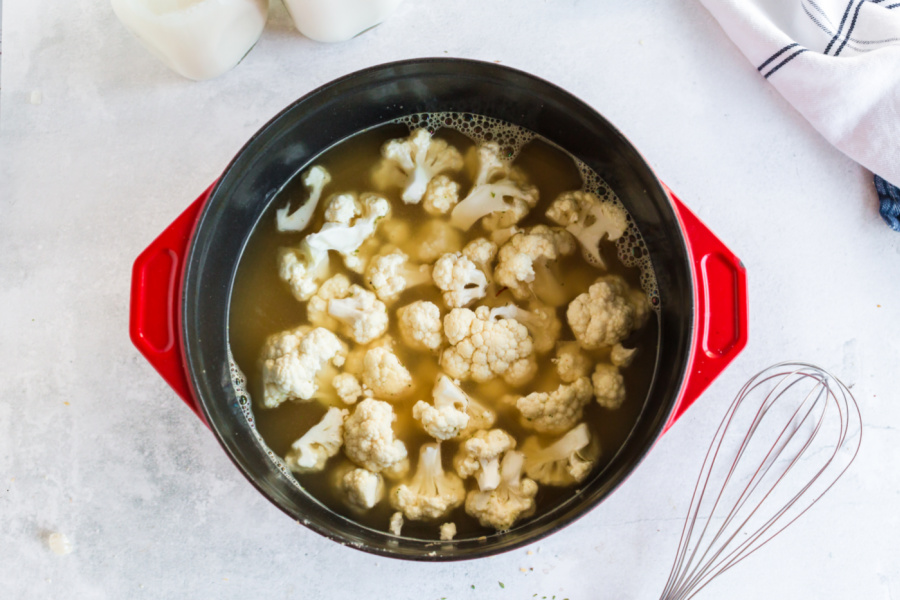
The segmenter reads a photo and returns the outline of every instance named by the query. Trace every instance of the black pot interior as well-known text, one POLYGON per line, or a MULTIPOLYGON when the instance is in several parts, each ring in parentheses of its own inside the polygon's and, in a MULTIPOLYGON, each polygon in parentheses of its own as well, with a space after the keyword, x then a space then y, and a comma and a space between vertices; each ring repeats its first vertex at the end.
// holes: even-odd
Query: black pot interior
POLYGON ((561 89, 533 76, 495 64, 453 59, 424 59, 382 65, 349 75, 303 97, 273 119, 251 139, 225 171, 199 219, 185 269, 182 314, 183 349, 192 386, 213 431, 236 465, 266 497, 297 521, 338 542, 382 555, 419 560, 458 560, 498 553, 529 543, 567 525, 598 503, 628 476, 661 433, 676 400, 687 366, 693 322, 692 282, 686 246, 670 201, 646 162, 612 125, 587 105, 561 89), (524 126, 570 152, 596 171, 622 200, 641 230, 657 275, 661 304, 657 367, 643 411, 627 443, 605 470, 586 482, 570 501, 505 533, 451 543, 395 538, 383 532, 366 528, 332 512, 292 484, 259 446, 243 414, 231 382, 228 346, 230 292, 242 251, 257 221, 279 189, 322 151, 359 132, 407 114, 448 111, 478 113, 524 126))

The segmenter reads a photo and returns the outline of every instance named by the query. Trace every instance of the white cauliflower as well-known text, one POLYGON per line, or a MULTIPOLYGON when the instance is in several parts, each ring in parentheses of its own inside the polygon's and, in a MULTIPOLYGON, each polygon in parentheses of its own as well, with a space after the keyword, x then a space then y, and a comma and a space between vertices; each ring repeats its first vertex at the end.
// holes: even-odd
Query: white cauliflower
POLYGON ((421 400, 413 406, 413 418, 420 422, 424 430, 431 436, 440 441, 447 440, 455 437, 468 426, 469 416, 467 412, 468 404, 468 396, 445 375, 441 374, 437 379, 432 393, 433 399, 433 405, 421 400))
POLYGON ((324 213, 325 222, 338 223, 349 225, 355 217, 359 216, 360 210, 356 197, 351 193, 342 193, 330 197, 326 203, 324 213))
POLYGON ((458 252, 441 256, 435 264, 432 274, 435 285, 443 292, 442 296, 446 305, 451 308, 463 307, 485 296, 488 282, 484 273, 470 260, 458 252))
POLYGON ((586 356, 577 342, 566 342, 558 345, 556 352, 556 357, 552 360, 556 365, 557 371, 561 380, 567 383, 571 383, 588 375, 590 371, 591 365, 590 359, 586 356))
POLYGON ((418 463, 415 474, 409 483, 399 485, 392 491, 390 499, 392 508, 403 512, 406 518, 413 520, 428 520, 441 518, 446 515, 453 509, 462 504, 465 498, 465 490, 462 480, 452 472, 445 472, 442 466, 440 443, 430 443, 421 446, 418 463))
POLYGON ((394 250, 389 253, 378 255, 370 261, 365 274, 366 283, 373 289, 380 300, 390 302, 397 299, 404 290, 416 286, 432 282, 431 268, 426 265, 418 265, 410 262, 407 255, 399 250, 394 250))
POLYGON ((339 322, 328 314, 328 304, 333 299, 343 299, 351 295, 351 281, 343 274, 339 273, 331 277, 321 284, 316 292, 307 303, 307 319, 312 325, 325 328, 333 331, 338 329, 339 322))
POLYGON ((354 411, 344 422, 344 452, 349 459, 360 466, 376 473, 381 472, 404 461, 407 456, 407 450, 402 441, 395 439, 391 424, 397 419, 391 406, 387 402, 371 399, 364 399, 356 407, 354 411))
POLYGON ((509 304, 502 307, 491 308, 491 319, 507 318, 515 320, 525 326, 529 331, 533 339, 535 353, 544 353, 553 349, 560 334, 561 328, 561 322, 557 317, 555 308, 539 305, 532 306, 530 311, 522 309, 514 304, 509 304))
POLYGON ((396 512, 392 514, 389 523, 389 529, 392 534, 396 536, 400 536, 404 521, 402 512, 396 512))
POLYGON ((516 439, 502 429, 479 430, 462 444, 454 458, 454 466, 457 473, 464 479, 474 475, 480 490, 487 491, 495 489, 500 484, 500 459, 502 454, 516 447, 516 439))
POLYGON ((350 373, 341 373, 333 378, 332 385, 341 401, 347 404, 355 404, 362 394, 362 388, 356 376, 350 373))
POLYGON ((542 447, 536 436, 529 437, 522 445, 522 451, 526 457, 525 470, 528 476, 544 485, 557 486, 566 486, 583 480, 590 473, 595 460, 588 455, 596 456, 599 452, 599 447, 591 445, 591 435, 586 424, 582 423, 548 446, 542 447))
POLYGON ((311 329, 305 325, 295 329, 284 331, 268 337, 263 353, 263 381, 264 389, 262 403, 264 408, 275 408, 288 399, 307 401, 315 396, 319 388, 319 380, 328 363, 338 367, 343 364, 347 353, 347 346, 332 333, 324 328, 311 329))
POLYGON ((285 464, 293 471, 298 473, 317 472, 323 470, 328 459, 334 456, 338 453, 343 442, 343 424, 348 414, 347 409, 330 408, 318 423, 312 427, 301 437, 292 444, 291 449, 285 456, 285 464))
POLYGON ((302 181, 308 192, 308 199, 298 208, 294 212, 289 214, 290 202, 276 211, 276 223, 278 231, 283 232, 289 231, 298 232, 303 231, 309 224, 321 197, 323 189, 332 180, 329 172, 321 166, 314 166, 302 175, 302 181))
POLYGON ((355 468, 346 472, 341 479, 340 486, 348 503, 352 506, 364 510, 372 509, 384 496, 384 481, 381 475, 362 468, 355 468))
POLYGON ((388 219, 382 222, 378 228, 379 234, 387 243, 394 246, 398 246, 408 241, 411 236, 411 228, 409 222, 404 220, 388 219))
POLYGON ((419 228, 417 233, 413 239, 410 250, 416 260, 422 263, 433 263, 442 255, 460 251, 463 245, 462 233, 443 220, 434 219, 429 221, 419 228))
POLYGON ((617 367, 613 365, 600 363, 596 365, 595 369, 592 376, 593 392, 597 402, 605 408, 612 410, 620 408, 626 399, 626 393, 624 379, 617 367))
POLYGON ((592 193, 580 191, 564 192, 554 201, 546 212, 546 216, 555 223, 562 226, 576 238, 582 247, 584 257, 591 264, 601 268, 605 266, 599 250, 599 244, 605 238, 616 240, 622 236, 628 227, 627 213, 619 206, 611 202, 602 200, 592 193))
POLYGON ((501 158, 499 145, 493 141, 472 149, 468 158, 471 163, 477 163, 473 185, 466 197, 452 209, 450 223, 465 232, 483 217, 482 225, 489 231, 512 226, 526 216, 538 201, 539 195, 537 187, 528 184, 523 174, 501 158))
POLYGON ((536 374, 538 369, 536 360, 534 355, 530 355, 526 359, 515 362, 510 367, 503 375, 504 381, 511 386, 516 387, 520 387, 530 382, 536 374))
POLYGON ((434 303, 420 300, 400 308, 397 312, 398 325, 401 336, 408 346, 416 350, 436 350, 442 345, 442 327, 440 310, 434 303))
POLYGON ((444 319, 444 332, 451 346, 442 352, 440 364, 448 374, 457 379, 470 379, 480 382, 488 381, 499 375, 519 386, 527 374, 533 374, 533 343, 526 327, 511 319, 491 320, 489 307, 481 306, 474 311, 464 308, 454 308, 444 319))
POLYGON ((440 540, 445 541, 450 541, 456 536, 457 532, 457 528, 455 523, 451 522, 447 522, 442 524, 440 528, 440 540))
POLYGON ((533 392, 518 399, 515 404, 522 416, 522 424, 539 432, 552 433, 559 433, 569 429, 582 418, 584 408, 594 396, 590 378, 583 377, 570 384, 563 383, 555 390, 551 392, 533 392))
POLYGON ((500 286, 508 288, 517 300, 527 300, 537 295, 544 303, 554 306, 563 305, 570 294, 553 271, 551 263, 574 252, 575 246, 571 236, 564 231, 552 229, 541 224, 521 233, 514 234, 499 250, 497 266, 494 271, 494 277, 500 286))
POLYGON ((282 248, 279 252, 279 277, 288 283, 293 294, 299 301, 306 301, 315 293, 321 282, 329 276, 328 251, 336 251, 342 256, 346 267, 354 272, 362 272, 365 265, 360 253, 360 248, 373 234, 379 221, 390 214, 390 203, 382 197, 372 194, 364 194, 358 201, 361 215, 354 219, 352 225, 342 223, 326 222, 318 232, 307 235, 297 248, 282 248))
POLYGON ((497 416, 495 411, 489 408, 471 396, 467 395, 468 402, 467 409, 467 413, 469 417, 468 425, 462 429, 456 439, 465 440, 481 430, 489 429, 495 424, 497 416))
POLYGON ((638 348, 628 349, 621 345, 623 344, 615 344, 611 351, 610 360, 615 367, 628 367, 633 362, 634 356, 638 348))
POLYGON ((451 210, 459 201, 459 197, 460 185, 445 175, 439 175, 430 181, 425 191, 422 204, 426 212, 432 215, 437 216, 445 214, 451 210))
POLYGON ((365 388, 369 389, 378 399, 395 400, 406 396, 413 391, 413 383, 411 374, 390 349, 386 347, 375 347, 367 351, 363 361, 362 382, 365 388))
POLYGON ((597 279, 586 292, 579 295, 568 305, 567 316, 569 324, 579 343, 586 349, 593 349, 605 346, 611 346, 624 340, 630 333, 643 325, 649 313, 649 304, 643 294, 635 290, 630 290, 625 280, 616 275, 608 275, 597 279))
POLYGON ((463 247, 462 254, 478 267, 485 275, 489 284, 492 282, 493 274, 492 264, 498 252, 498 246, 493 242, 483 237, 472 240, 463 247))
POLYGON ((490 491, 470 491, 467 496, 465 506, 466 513, 478 519, 480 524, 485 527, 492 527, 500 531, 509 530, 517 519, 529 516, 535 509, 534 498, 538 490, 537 484, 531 479, 523 477, 524 456, 519 452, 513 450, 506 453, 500 465, 500 481, 498 486, 490 491))
POLYGON ((407 204, 416 204, 420 202, 430 181, 441 173, 459 171, 463 166, 463 160, 458 150, 443 140, 434 137, 425 129, 417 129, 410 134, 409 138, 391 140, 384 144, 381 150, 382 160, 373 173, 373 182, 378 189, 385 190, 395 186, 403 187, 401 198, 407 204))
POLYGON ((328 300, 328 314, 341 324, 342 333, 359 343, 366 344, 381 336, 388 330, 388 317, 385 304, 376 298, 376 295, 353 283, 348 289, 349 295, 343 298, 328 300))

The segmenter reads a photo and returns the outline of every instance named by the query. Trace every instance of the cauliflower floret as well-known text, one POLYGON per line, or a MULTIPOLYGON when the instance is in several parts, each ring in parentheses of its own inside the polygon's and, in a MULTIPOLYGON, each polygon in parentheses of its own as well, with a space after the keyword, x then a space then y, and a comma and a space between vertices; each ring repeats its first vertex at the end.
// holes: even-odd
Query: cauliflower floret
POLYGON ((324 282, 310 299, 307 304, 307 318, 311 324, 331 330, 337 330, 339 326, 338 322, 328 314, 328 304, 333 299, 342 299, 350 296, 351 281, 343 274, 336 274, 324 282))
POLYGON ((564 231, 556 231, 545 226, 539 225, 521 233, 516 234, 499 249, 497 266, 493 273, 498 284, 508 288, 517 300, 526 300, 536 295, 545 303, 554 306, 564 304, 569 295, 551 267, 550 263, 573 252, 575 247, 570 235, 564 231))
POLYGON ((528 185, 524 175, 501 158, 499 145, 494 142, 489 142, 471 150, 468 159, 470 164, 477 163, 473 185, 467 196, 453 208, 450 221, 453 226, 465 231, 469 230, 474 224, 484 217, 482 225, 489 231, 512 226, 523 218, 537 202, 539 197, 538 189, 534 186, 528 185))
POLYGON ((446 515, 453 509, 462 504, 465 498, 465 490, 462 480, 452 472, 445 472, 442 466, 440 443, 430 443, 421 446, 416 472, 409 484, 401 484, 392 491, 390 500, 393 508, 402 512, 406 518, 413 520, 424 520, 437 519, 446 515))
POLYGON ((454 438, 468 425, 469 417, 467 413, 468 401, 468 396, 445 375, 441 374, 437 379, 432 393, 433 397, 433 406, 420 399, 413 407, 413 417, 420 422, 424 430, 431 436, 440 441, 454 438))
POLYGON ((423 199, 423 207, 425 211, 432 215, 437 216, 445 214, 451 210, 459 201, 459 197, 460 185, 445 175, 439 175, 430 181, 425 191, 423 199))
POLYGON ((278 259, 279 277, 288 284, 292 295, 299 301, 307 301, 317 290, 321 282, 327 278, 330 272, 327 252, 312 249, 305 241, 296 248, 281 248, 278 252, 278 259))
POLYGON ((536 360, 533 354, 524 359, 517 361, 511 365, 509 369, 503 374, 504 381, 511 386, 516 387, 520 387, 530 382, 534 377, 538 370, 536 360))
POLYGON ((318 423, 311 428, 301 437, 292 444, 291 449, 285 456, 285 464, 294 472, 301 473, 322 471, 328 459, 338 453, 343 442, 343 424, 348 414, 347 409, 330 408, 318 423))
POLYGON ((458 150, 443 140, 434 137, 425 129, 417 129, 406 139, 393 139, 384 144, 381 150, 383 159, 373 173, 373 182, 377 188, 384 190, 397 186, 404 188, 401 197, 406 204, 416 204, 420 202, 430 181, 441 173, 459 171, 463 166, 463 160, 458 150))
POLYGON ((404 523, 403 514, 402 512, 396 512, 392 514, 389 523, 389 529, 392 534, 396 536, 400 536, 401 534, 402 527, 404 523))
POLYGON ((382 222, 379 227, 379 235, 389 244, 396 246, 403 244, 408 241, 411 236, 411 229, 409 223, 404 220, 387 219, 382 222))
POLYGON ((538 305, 533 306, 529 312, 513 304, 491 309, 491 319, 497 319, 502 318, 513 319, 526 326, 534 340, 534 349, 536 353, 544 353, 550 351, 555 345, 561 330, 561 323, 557 316, 554 308, 538 305))
POLYGON ((344 423, 344 452, 349 459, 358 465, 376 473, 383 471, 403 461, 407 456, 407 450, 402 441, 395 439, 391 424, 397 419, 391 406, 387 402, 371 399, 365 399, 358 404, 353 412, 344 423))
POLYGON ((500 457, 504 452, 514 449, 517 441, 503 429, 479 430, 461 445, 454 459, 454 466, 457 473, 464 479, 474 475, 480 491, 487 491, 495 489, 500 484, 500 457))
POLYGON ((613 365, 617 367, 628 367, 633 362, 634 356, 638 348, 628 349, 620 344, 615 344, 611 351, 610 360, 613 365))
POLYGON ((349 295, 339 299, 329 299, 328 304, 328 314, 341 324, 343 333, 358 343, 363 344, 369 343, 384 334, 388 327, 388 317, 386 308, 384 303, 378 300, 374 294, 355 284, 348 287, 349 295))
POLYGON ((390 349, 385 347, 377 347, 368 350, 365 355, 363 363, 362 382, 365 387, 372 391, 375 396, 381 399, 394 400, 404 397, 413 391, 412 375, 390 349))
POLYGON ((506 453, 500 465, 500 482, 496 489, 489 491, 470 491, 467 496, 465 506, 466 513, 478 519, 480 524, 485 527, 493 527, 500 531, 509 530, 518 518, 529 516, 535 509, 534 498, 538 489, 537 484, 531 479, 523 477, 524 456, 519 452, 513 450, 506 453))
POLYGON ((350 505, 359 509, 366 510, 373 508, 384 496, 384 480, 380 475, 363 468, 354 468, 343 475, 340 482, 340 486, 345 495, 347 501, 350 505))
POLYGON ((343 365, 347 352, 347 346, 332 333, 324 328, 311 329, 305 325, 294 329, 274 334, 267 339, 263 354, 263 380, 264 388, 262 404, 266 408, 275 408, 288 399, 307 401, 315 396, 319 387, 319 379, 328 362, 337 367, 343 365))
POLYGON ((365 274, 366 282, 373 289, 380 300, 387 302, 395 300, 406 289, 431 282, 432 278, 431 269, 428 265, 417 265, 408 261, 408 256, 400 250, 394 250, 388 253, 377 256, 370 261, 365 274))
POLYGON ((462 254, 478 267, 486 276, 490 284, 492 279, 492 264, 498 252, 498 245, 486 238, 480 237, 469 242, 462 250, 462 254))
POLYGON ((354 220, 352 225, 342 223, 326 222, 318 232, 307 235, 297 248, 282 248, 279 252, 279 277, 288 283, 294 297, 301 301, 306 301, 315 293, 321 282, 329 276, 329 266, 328 255, 329 251, 335 251, 342 255, 346 268, 356 272, 363 272, 365 265, 364 254, 360 253, 360 248, 373 234, 379 221, 390 213, 390 203, 382 197, 372 194, 365 194, 358 200, 361 215, 354 220))
POLYGON ((611 202, 602 200, 592 193, 580 191, 562 193, 551 205, 546 213, 547 218, 562 226, 576 238, 582 247, 584 257, 591 264, 601 268, 605 266, 599 250, 599 244, 605 238, 616 240, 622 236, 628 227, 627 215, 623 208, 611 202))
POLYGON ((314 166, 302 175, 302 181, 309 193, 308 200, 293 212, 289 214, 290 202, 276 211, 276 222, 278 231, 283 232, 290 231, 299 232, 304 230, 309 224, 320 199, 323 189, 332 180, 329 172, 321 166, 314 166))
POLYGON ((596 457, 599 453, 599 446, 591 447, 591 437, 587 425, 582 423, 568 432, 555 442, 544 448, 535 436, 530 437, 523 442, 522 451, 526 457, 525 470, 528 476, 544 485, 557 486, 566 486, 583 480, 591 471, 596 457))
POLYGON ((600 363, 596 365, 595 369, 592 376, 593 392, 598 403, 605 408, 612 410, 620 408, 626 399, 626 392, 624 383, 624 379, 617 367, 613 365, 600 363))
POLYGON ((342 402, 346 404, 355 404, 362 394, 362 388, 357 378, 353 374, 347 373, 343 373, 334 377, 332 381, 332 385, 342 402))
POLYGON ((556 356, 553 361, 556 365, 557 371, 562 381, 567 383, 571 383, 589 374, 591 366, 590 360, 583 352, 577 342, 566 342, 561 344, 557 347, 556 356))
POLYGON ((513 386, 522 384, 523 374, 534 373, 530 365, 534 363, 533 352, 533 343, 526 327, 511 319, 491 320, 489 307, 481 306, 474 311, 463 308, 455 308, 443 318, 445 335, 452 346, 443 351, 440 362, 445 371, 454 378, 463 380, 470 379, 480 382, 488 381, 499 375, 514 380, 513 386))
POLYGON ((445 304, 451 308, 463 307, 485 296, 487 288, 487 279, 484 273, 477 268, 475 264, 461 253, 457 252, 452 254, 446 254, 439 258, 434 266, 433 277, 435 285, 442 290, 445 304))
POLYGON ((412 242, 412 247, 408 249, 417 261, 424 263, 433 263, 441 256, 447 253, 452 253, 460 251, 463 245, 463 239, 461 233, 445 221, 435 219, 424 224, 418 231, 412 242))
POLYGON ((440 528, 440 540, 445 541, 450 541, 456 536, 457 532, 457 528, 454 522, 448 522, 442 524, 440 528))
POLYGON ((533 392, 518 399, 516 405, 522 416, 522 424, 539 432, 554 433, 559 433, 569 429, 582 418, 584 407, 589 403, 593 396, 593 390, 590 379, 583 377, 570 384, 563 383, 555 390, 551 392, 533 392))
POLYGON ((400 308, 397 312, 398 325, 401 337, 412 349, 421 350, 435 350, 439 348, 442 342, 442 328, 440 310, 434 303, 420 300, 400 308))
POLYGON ((624 279, 615 275, 608 275, 597 279, 590 287, 588 291, 577 296, 568 306, 567 317, 569 324, 579 343, 586 349, 593 349, 605 346, 611 346, 624 340, 630 333, 643 325, 649 312, 648 303, 644 295, 629 289, 624 279))
POLYGON ((338 223, 346 225, 350 224, 354 218, 360 215, 360 207, 355 196, 349 193, 343 193, 332 196, 325 205, 324 218, 326 222, 338 223))

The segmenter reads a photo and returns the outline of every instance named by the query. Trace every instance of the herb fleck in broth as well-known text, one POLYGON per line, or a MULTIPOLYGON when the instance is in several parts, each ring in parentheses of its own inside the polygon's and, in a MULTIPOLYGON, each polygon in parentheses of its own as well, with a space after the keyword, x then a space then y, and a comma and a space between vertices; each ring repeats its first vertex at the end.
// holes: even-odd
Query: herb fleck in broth
MULTIPOLYGON (((274 212, 290 200, 293 211, 308 195, 299 177, 294 177, 274 199, 249 239, 235 278, 230 315, 230 345, 234 359, 246 375, 248 395, 257 400, 252 409, 256 429, 272 451, 283 458, 292 444, 321 419, 328 408, 320 401, 288 401, 273 409, 262 409, 258 401, 263 393, 260 353, 269 335, 307 323, 305 304, 294 299, 285 283, 279 279, 276 258, 280 247, 296 246, 307 233, 278 233, 274 212)), ((638 350, 633 363, 622 371, 627 392, 626 402, 617 410, 606 410, 592 400, 586 407, 583 418, 603 450, 592 471, 600 471, 624 444, 643 406, 655 366, 658 323, 654 312, 648 322, 623 343, 638 350)), ((552 225, 543 215, 559 193, 580 189, 611 194, 595 176, 578 167, 571 156, 529 133, 507 129, 497 136, 500 143, 508 142, 516 164, 540 190, 540 201, 517 226, 552 225), (529 139, 516 154, 514 143, 529 139)), ((393 431, 406 445, 412 466, 405 481, 414 475, 420 446, 434 441, 412 417, 412 407, 418 399, 431 403, 431 391, 439 371, 439 354, 408 349, 399 334, 394 310, 416 300, 429 300, 441 308, 442 318, 449 311, 435 286, 425 285, 405 290, 388 308, 391 319, 388 333, 395 341, 393 351, 414 377, 415 392, 405 399, 391 403, 397 416, 393 431)), ((332 178, 307 232, 318 231, 324 221, 322 206, 331 194, 346 191, 371 191, 371 171, 385 140, 408 137, 411 126, 434 125, 434 119, 410 117, 405 124, 389 124, 357 135, 324 152, 312 163, 327 168, 332 178)), ((608 270, 598 270, 583 259, 580 250, 560 259, 555 267, 570 298, 587 290, 597 277, 608 273, 622 276, 631 287, 656 293, 652 270, 623 264, 621 260, 643 252, 639 237, 630 243, 603 241, 600 248, 608 270)), ((504 395, 553 390, 558 384, 552 352, 536 355, 539 370, 532 382, 517 390, 498 379, 484 383, 465 381, 460 385, 466 393, 497 410, 497 421, 493 427, 505 430, 520 442, 535 433, 521 426, 516 408, 499 402, 504 395)), ((323 472, 294 475, 301 486, 330 509, 372 528, 386 531, 392 513, 388 493, 397 483, 386 478, 387 493, 375 507, 365 512, 348 507, 334 475, 353 465, 342 452, 331 458, 323 472)), ((457 539, 490 535, 493 529, 483 527, 460 506, 444 518, 429 522, 405 520, 403 536, 437 540, 441 523, 452 521, 457 525, 457 539)), ((399 247, 409 255, 418 230, 432 218, 419 205, 402 203, 399 189, 382 194, 391 201, 391 221, 406 221, 413 231, 409 241, 399 247)), ((539 485, 534 516, 517 521, 517 525, 553 509, 570 497, 577 485, 566 487, 539 485)), ((435 133, 464 154, 475 142, 457 130, 441 127, 435 133)), ((331 252, 332 273, 345 273, 353 283, 364 285, 364 276, 347 271, 340 257, 331 252)), ((450 471, 460 442, 449 440, 441 443, 444 469, 450 471)), ((468 305, 502 306, 515 300, 507 291, 468 305)), ((575 339, 567 324, 565 303, 556 310, 563 325, 560 340, 575 339)), ((452 176, 461 184, 461 197, 472 183, 466 168, 452 176)), ((463 234, 464 242, 490 234, 478 224, 463 234)), ((594 362, 609 362, 609 349, 586 351, 594 362)), ((470 123, 467 130, 474 137, 486 138, 480 125, 470 123)), ((464 479, 467 490, 478 489, 474 479, 464 479)), ((543 444, 560 435, 540 435, 543 444)), ((344 407, 337 399, 329 405, 344 407)))

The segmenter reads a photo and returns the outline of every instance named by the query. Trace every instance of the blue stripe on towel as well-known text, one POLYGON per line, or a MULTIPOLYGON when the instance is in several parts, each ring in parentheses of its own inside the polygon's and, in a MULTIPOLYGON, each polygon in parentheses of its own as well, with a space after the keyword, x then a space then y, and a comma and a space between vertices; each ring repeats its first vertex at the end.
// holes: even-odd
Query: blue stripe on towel
POLYGON ((875 174, 874 180, 880 203, 880 213, 882 217, 890 226, 894 231, 900 231, 900 188, 894 186, 875 174))

